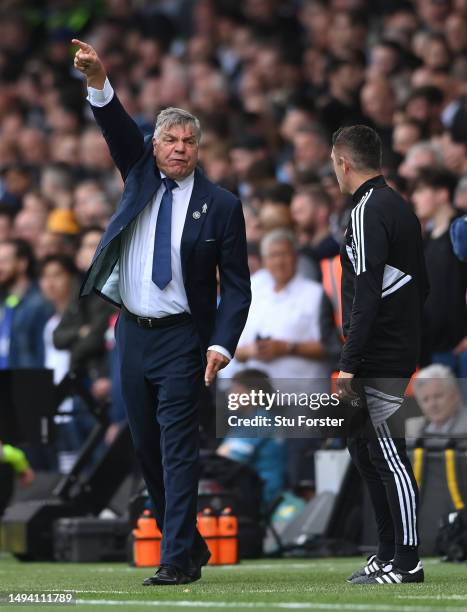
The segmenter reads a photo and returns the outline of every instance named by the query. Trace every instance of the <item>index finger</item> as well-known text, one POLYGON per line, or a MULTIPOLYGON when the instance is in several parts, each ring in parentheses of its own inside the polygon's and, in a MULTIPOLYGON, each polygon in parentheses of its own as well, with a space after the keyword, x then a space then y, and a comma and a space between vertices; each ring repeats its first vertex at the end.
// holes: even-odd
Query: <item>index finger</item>
POLYGON ((92 50, 92 47, 88 44, 78 39, 72 39, 72 43, 79 46, 83 51, 87 51, 88 52, 92 50))
POLYGON ((213 367, 212 362, 208 362, 205 372, 204 381, 205 379, 205 386, 209 386, 213 378, 213 367))

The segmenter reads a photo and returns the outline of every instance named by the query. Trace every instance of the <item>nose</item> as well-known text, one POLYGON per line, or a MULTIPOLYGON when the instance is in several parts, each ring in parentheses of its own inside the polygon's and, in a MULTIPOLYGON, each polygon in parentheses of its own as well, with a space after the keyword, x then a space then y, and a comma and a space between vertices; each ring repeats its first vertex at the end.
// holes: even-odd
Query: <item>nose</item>
POLYGON ((176 143, 175 150, 177 152, 183 153, 185 151, 186 147, 186 145, 184 141, 179 141, 176 143))

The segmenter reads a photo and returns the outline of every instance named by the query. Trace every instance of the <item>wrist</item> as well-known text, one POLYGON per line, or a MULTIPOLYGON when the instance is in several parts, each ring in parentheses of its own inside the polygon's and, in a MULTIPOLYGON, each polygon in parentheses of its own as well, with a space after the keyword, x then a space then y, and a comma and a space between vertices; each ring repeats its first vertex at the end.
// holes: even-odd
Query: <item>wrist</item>
POLYGON ((104 89, 105 82, 107 77, 106 76, 105 72, 101 73, 87 77, 87 86, 95 89, 102 90, 104 89))

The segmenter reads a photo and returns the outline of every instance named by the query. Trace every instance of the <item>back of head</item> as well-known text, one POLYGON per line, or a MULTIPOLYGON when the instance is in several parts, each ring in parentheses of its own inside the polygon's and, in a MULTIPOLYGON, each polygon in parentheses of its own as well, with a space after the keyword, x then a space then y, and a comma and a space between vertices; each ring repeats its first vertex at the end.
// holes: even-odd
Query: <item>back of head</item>
POLYGON ((346 156, 354 171, 360 174, 369 174, 373 172, 380 172, 382 161, 382 145, 380 137, 375 130, 368 126, 362 125, 355 125, 340 128, 333 134, 332 141, 333 147, 337 154, 346 156))

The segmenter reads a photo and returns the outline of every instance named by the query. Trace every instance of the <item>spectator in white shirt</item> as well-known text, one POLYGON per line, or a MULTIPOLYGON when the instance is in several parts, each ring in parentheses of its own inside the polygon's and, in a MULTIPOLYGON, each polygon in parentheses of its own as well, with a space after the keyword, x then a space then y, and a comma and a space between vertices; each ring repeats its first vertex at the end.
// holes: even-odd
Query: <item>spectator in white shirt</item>
MULTIPOLYGON (((64 255, 51 255, 42 260, 40 274, 40 287, 45 298, 51 302, 54 308, 54 313, 47 322, 44 329, 44 347, 45 353, 44 364, 46 368, 53 370, 53 381, 57 386, 68 373, 70 368, 70 351, 56 348, 53 341, 54 330, 58 326, 76 291, 77 271, 72 259, 64 255)), ((79 449, 79 444, 73 421, 73 417, 68 414, 73 410, 73 398, 66 398, 58 408, 58 413, 55 417, 57 433, 58 468, 61 473, 67 473, 76 454, 79 449)))
POLYGON ((273 379, 327 379, 331 371, 329 357, 322 331, 322 315, 326 310, 326 300, 322 287, 319 283, 303 278, 297 274, 297 253, 294 234, 287 229, 277 229, 266 235, 261 242, 261 254, 265 268, 270 276, 271 282, 252 283, 252 303, 247 322, 235 354, 236 360, 248 368, 255 368, 264 371, 273 379))

